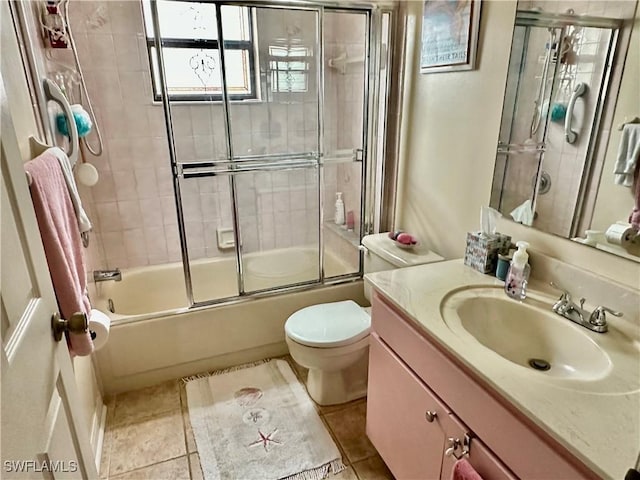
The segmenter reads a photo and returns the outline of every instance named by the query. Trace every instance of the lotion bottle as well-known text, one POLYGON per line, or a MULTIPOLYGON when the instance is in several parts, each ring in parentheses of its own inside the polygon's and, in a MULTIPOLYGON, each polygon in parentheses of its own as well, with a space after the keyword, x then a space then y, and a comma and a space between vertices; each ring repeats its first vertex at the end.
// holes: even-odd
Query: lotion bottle
POLYGON ((344 203, 342 199, 342 192, 336 192, 335 212, 334 221, 336 225, 341 225, 345 224, 345 212, 344 203))
POLYGON ((508 296, 517 300, 524 300, 526 297, 526 290, 530 272, 530 266, 528 263, 528 254, 526 250, 530 245, 524 241, 520 241, 516 243, 518 249, 514 254, 506 277, 504 290, 508 296))

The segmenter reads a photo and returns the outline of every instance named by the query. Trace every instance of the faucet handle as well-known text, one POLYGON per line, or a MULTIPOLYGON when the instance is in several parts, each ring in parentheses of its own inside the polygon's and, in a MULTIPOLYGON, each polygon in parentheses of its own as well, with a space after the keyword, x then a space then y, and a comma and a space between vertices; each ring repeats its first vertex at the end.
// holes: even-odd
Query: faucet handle
POLYGON ((607 312, 617 317, 622 317, 624 313, 615 311, 605 306, 599 306, 591 313, 589 320, 590 323, 597 326, 601 326, 606 325, 606 312, 607 312))
POLYGON ((571 299, 571 294, 566 290, 559 286, 551 280, 550 285, 550 286, 562 292, 562 294, 559 300, 560 301, 570 301, 571 299))

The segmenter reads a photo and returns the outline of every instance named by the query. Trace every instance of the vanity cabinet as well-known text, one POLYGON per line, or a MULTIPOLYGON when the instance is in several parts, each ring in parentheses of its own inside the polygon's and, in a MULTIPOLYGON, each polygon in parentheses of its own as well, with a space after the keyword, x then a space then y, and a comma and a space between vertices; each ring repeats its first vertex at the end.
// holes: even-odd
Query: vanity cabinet
MULTIPOLYGON (((409 319, 376 291, 373 300, 367 407, 367 434, 397 480, 418 479, 450 479, 455 457, 443 454, 450 445, 449 439, 463 440, 467 433, 471 438, 468 460, 485 480, 522 479, 584 479, 597 477, 531 421, 502 398, 479 378, 457 362, 453 356, 445 352, 409 319)), ((463 448, 458 448, 455 453, 460 454, 463 448)))
MULTIPOLYGON (((367 411, 367 434, 397 479, 437 479, 450 480, 456 457, 444 455, 445 450, 452 445, 451 438, 462 441, 469 430, 449 410, 411 371, 374 333, 371 338, 370 351, 370 372, 367 411)), ((467 458, 484 479, 506 480, 515 478, 487 448, 476 440, 467 458)), ((456 455, 462 454, 463 446, 456 449, 456 455)))

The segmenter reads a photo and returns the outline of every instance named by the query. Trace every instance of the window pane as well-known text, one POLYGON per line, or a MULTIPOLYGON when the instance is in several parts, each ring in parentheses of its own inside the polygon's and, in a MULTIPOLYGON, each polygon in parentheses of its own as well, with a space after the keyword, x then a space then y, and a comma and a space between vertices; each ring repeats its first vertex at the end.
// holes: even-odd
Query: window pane
POLYGON ((222 11, 223 27, 223 38, 226 40, 237 40, 250 41, 250 33, 249 10, 247 7, 231 6, 223 6, 221 10, 222 11))
POLYGON ((271 72, 271 90, 274 92, 283 93, 287 92, 294 93, 305 93, 308 89, 308 73, 310 66, 306 59, 312 59, 312 52, 310 48, 303 46, 290 46, 270 45, 269 50, 270 60, 269 65, 271 72))
MULTIPOLYGON (((163 48, 167 88, 170 95, 188 96, 221 95, 221 82, 219 64, 218 49, 170 48, 163 48)), ((225 55, 227 66, 227 80, 229 94, 247 96, 252 94, 249 63, 249 56, 247 50, 227 49, 225 55)), ((153 46, 151 50, 154 73, 154 80, 156 92, 160 92, 156 52, 153 46)))
MULTIPOLYGON (((157 5, 162 38, 208 39, 215 40, 217 35, 214 4, 185 1, 158 0, 157 5)), ((154 33, 149 0, 143 0, 143 7, 147 37, 152 38, 154 33)))

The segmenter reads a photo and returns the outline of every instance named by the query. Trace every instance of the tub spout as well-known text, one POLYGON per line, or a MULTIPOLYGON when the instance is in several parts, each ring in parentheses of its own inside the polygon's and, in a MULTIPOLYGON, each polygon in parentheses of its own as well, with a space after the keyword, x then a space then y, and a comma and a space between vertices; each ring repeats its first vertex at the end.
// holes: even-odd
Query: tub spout
POLYGON ((111 280, 118 281, 122 281, 121 269, 117 268, 113 270, 93 270, 93 277, 95 282, 99 282, 111 280))

